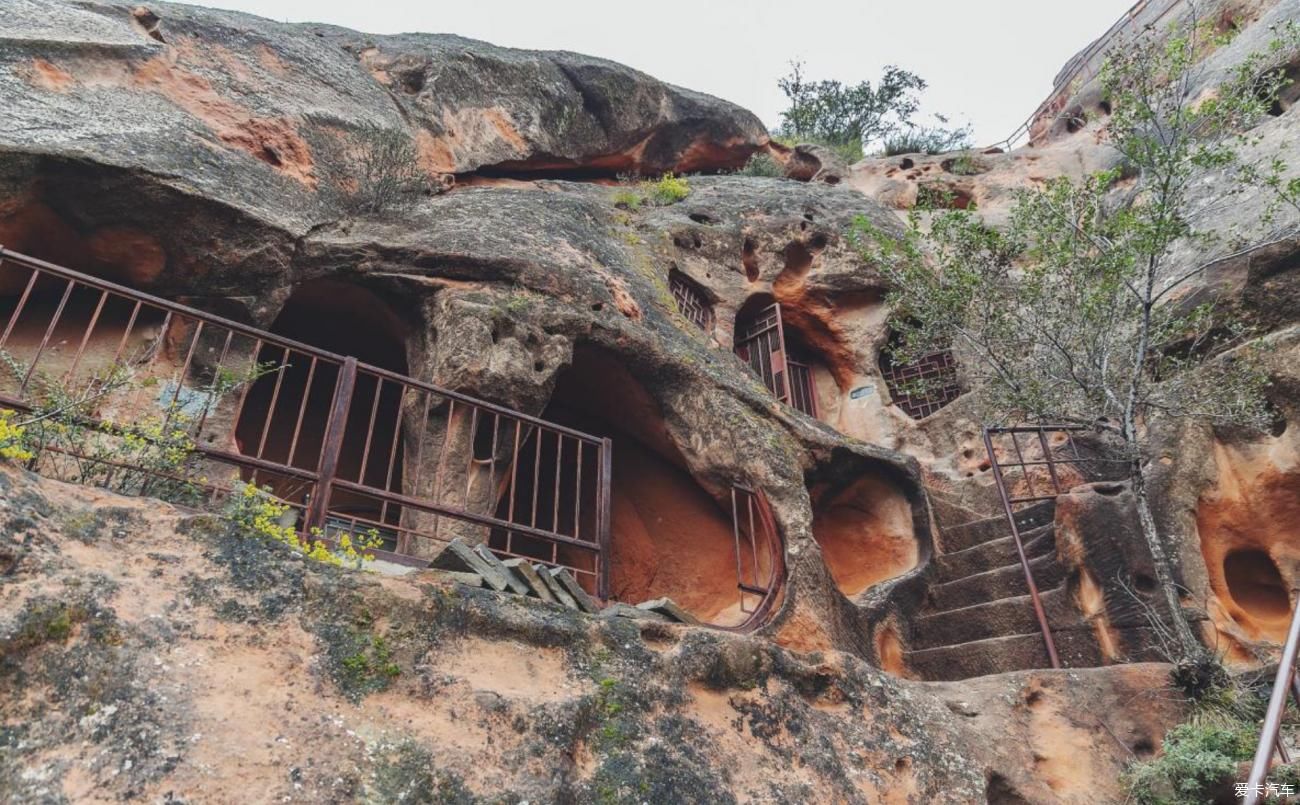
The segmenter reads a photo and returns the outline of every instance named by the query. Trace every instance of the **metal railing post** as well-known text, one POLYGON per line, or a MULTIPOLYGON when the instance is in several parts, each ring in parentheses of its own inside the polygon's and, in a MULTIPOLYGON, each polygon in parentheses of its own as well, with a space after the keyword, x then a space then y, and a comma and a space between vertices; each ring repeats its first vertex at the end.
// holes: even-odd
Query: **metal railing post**
POLYGON ((603 601, 608 601, 611 595, 610 582, 610 565, 612 558, 612 536, 611 532, 612 514, 612 480, 613 476, 612 461, 613 441, 609 438, 603 438, 601 442, 600 459, 600 471, 598 477, 598 530, 597 537, 599 548, 599 575, 597 581, 598 597, 603 601))
POLYGON ((1244 800, 1245 805, 1256 805, 1259 801, 1264 781, 1274 752, 1279 740, 1281 721, 1287 697, 1292 691, 1297 653, 1300 643, 1300 606, 1296 606, 1293 611, 1286 642, 1283 649, 1259 741, 1247 782, 1244 800))
MULTIPOLYGON (((339 458, 357 374, 357 360, 349 356, 343 362, 336 385, 333 403, 324 434, 313 497, 305 516, 304 534, 309 535, 316 529, 323 528, 325 522, 331 490, 337 473, 339 458)), ((274 414, 268 411, 268 418, 274 414)))
POLYGON ((1005 482, 994 449, 989 428, 984 428, 983 435, 986 449, 999 493, 1010 528, 1020 563, 1025 576, 1032 602, 1052 668, 1059 669, 1061 665, 1040 596, 1024 549, 1012 506, 1005 487, 1005 482))

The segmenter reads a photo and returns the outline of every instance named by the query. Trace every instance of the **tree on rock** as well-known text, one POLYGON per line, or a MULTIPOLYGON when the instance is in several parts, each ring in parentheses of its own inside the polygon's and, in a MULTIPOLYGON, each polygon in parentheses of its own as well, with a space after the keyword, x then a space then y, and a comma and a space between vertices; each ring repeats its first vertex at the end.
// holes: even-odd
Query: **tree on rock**
POLYGON ((914 73, 893 65, 887 66, 876 84, 866 81, 850 86, 836 80, 811 81, 805 76, 803 63, 795 61, 787 75, 777 81, 790 106, 781 115, 781 124, 776 135, 797 142, 810 142, 832 147, 849 163, 862 159, 867 148, 877 143, 893 149, 899 143, 916 143, 919 150, 949 150, 968 146, 969 128, 946 128, 947 119, 936 115, 939 125, 927 127, 912 122, 920 107, 919 93, 927 87, 926 81, 914 73))

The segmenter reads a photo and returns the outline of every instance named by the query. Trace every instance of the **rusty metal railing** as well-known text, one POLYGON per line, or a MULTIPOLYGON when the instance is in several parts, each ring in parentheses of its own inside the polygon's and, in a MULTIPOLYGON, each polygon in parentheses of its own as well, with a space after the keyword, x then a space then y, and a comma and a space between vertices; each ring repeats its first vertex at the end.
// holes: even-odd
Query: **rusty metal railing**
POLYGON ((744 622, 732 629, 742 631, 764 622, 776 603, 785 578, 784 549, 766 496, 748 487, 737 484, 732 487, 731 498, 733 534, 741 612, 748 615, 744 622))
POLYGON ((1300 648, 1300 604, 1293 611, 1286 641, 1283 648, 1259 740, 1245 788, 1243 800, 1246 805, 1257 805, 1266 789, 1264 784, 1275 750, 1285 764, 1292 760, 1282 741, 1280 730, 1288 695, 1300 706, 1300 683, 1297 679, 1296 664, 1297 653, 1300 648))
POLYGON ((1058 469, 1063 465, 1080 465, 1094 460, 1080 454, 1074 435, 1086 429, 1080 426, 1055 425, 1045 426, 985 427, 983 436, 986 452, 1004 510, 1052 668, 1061 668, 1060 661, 1050 627, 1024 546, 1016 516, 1016 506, 1052 500, 1069 489, 1058 469), (1018 470, 1025 485, 1025 494, 1018 493, 1008 486, 1007 472, 1018 470), (1049 439, 1062 436, 1070 453, 1064 457, 1058 457, 1049 439), (1000 457, 997 446, 1008 439, 1010 443, 1009 455, 1014 455, 1014 460, 1007 461, 1000 457), (1046 478, 1039 477, 1039 483, 1047 485, 1040 490, 1033 481, 1037 467, 1046 471, 1046 478), (1036 442, 1039 458, 1026 458, 1026 448, 1032 448, 1036 442), (1020 444, 1022 434, 1031 440, 1025 445, 1020 444))
POLYGON ((88 418, 106 427, 106 414, 119 423, 151 405, 167 419, 182 410, 196 450, 221 476, 201 485, 218 494, 240 480, 268 486, 298 513, 297 525, 304 534, 376 529, 386 540, 378 556, 407 564, 423 564, 439 544, 459 535, 489 541, 497 552, 571 569, 598 597, 608 598, 612 443, 603 439, 183 305, 0 247, 0 352, 21 370, 0 383, 0 405, 29 411, 40 404, 35 389, 42 382, 75 394, 102 382, 106 369, 125 363, 147 378, 150 399, 137 390, 130 400, 101 400, 88 418), (212 393, 218 378, 258 369, 268 370, 229 401, 212 393))

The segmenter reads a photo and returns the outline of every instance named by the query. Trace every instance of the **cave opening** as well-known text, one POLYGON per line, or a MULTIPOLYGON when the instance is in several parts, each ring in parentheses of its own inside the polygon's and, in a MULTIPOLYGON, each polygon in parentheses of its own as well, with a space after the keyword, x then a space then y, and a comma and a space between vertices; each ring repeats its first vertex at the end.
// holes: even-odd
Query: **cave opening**
POLYGON ((1223 573, 1228 592, 1232 599, 1248 617, 1258 625, 1260 634, 1279 641, 1284 638, 1291 612, 1291 604, 1287 587, 1276 565, 1267 552, 1257 549, 1241 549, 1230 553, 1224 558, 1223 573))
MULTIPOLYGON (((703 622, 721 626, 737 626, 749 618, 737 587, 737 561, 748 567, 757 561, 760 576, 773 572, 766 545, 753 557, 742 539, 739 558, 729 509, 695 481, 669 434, 659 405, 618 358, 597 348, 578 346, 571 364, 559 373, 554 391, 542 419, 613 441, 613 474, 611 490, 610 584, 612 599, 633 604, 666 596, 703 622)), ((541 527, 556 523, 559 533, 570 533, 577 519, 596 517, 594 491, 578 495, 571 484, 555 487, 554 474, 573 479, 577 474, 564 468, 580 461, 582 475, 597 472, 595 449, 576 450, 574 440, 560 440, 544 432, 529 439, 518 461, 520 467, 540 467, 536 479, 526 472, 513 493, 502 496, 497 515, 506 520, 512 505, 515 512, 537 510, 541 527)), ((591 568, 591 555, 572 547, 514 536, 512 552, 574 567, 591 568)), ((502 551, 506 534, 494 533, 490 547, 502 551)), ((578 576, 585 586, 590 577, 578 576)))
MULTIPOLYGON (((310 471, 317 469, 340 369, 329 361, 313 361, 309 355, 264 344, 257 355, 260 364, 281 367, 258 378, 247 391, 235 427, 235 442, 241 454, 310 471)), ((384 301, 368 289, 338 280, 322 278, 296 287, 270 327, 271 333, 400 374, 407 374, 406 326, 384 301)), ((376 376, 362 371, 357 378, 347 416, 336 476, 379 489, 402 490, 403 446, 401 435, 401 390, 395 383, 380 383, 376 376)), ((351 518, 395 526, 401 519, 400 509, 372 497, 336 490, 328 503, 332 519, 348 521, 330 525, 354 531, 351 518)), ((269 485, 275 494, 294 504, 307 504, 308 485, 290 477, 245 470, 244 480, 269 485)), ((385 548, 391 548, 396 536, 385 532, 385 548)))
POLYGON ((811 489, 814 504, 813 535, 821 550, 824 561, 838 589, 847 597, 852 598, 878 583, 901 575, 915 568, 920 560, 920 547, 915 535, 911 505, 903 491, 886 477, 865 472, 846 482, 818 484, 811 489))
POLYGON ((735 354, 756 373, 774 397, 806 415, 816 418, 818 414, 815 374, 825 370, 798 330, 787 326, 783 318, 781 305, 768 294, 757 294, 748 299, 735 317, 734 348, 735 354))

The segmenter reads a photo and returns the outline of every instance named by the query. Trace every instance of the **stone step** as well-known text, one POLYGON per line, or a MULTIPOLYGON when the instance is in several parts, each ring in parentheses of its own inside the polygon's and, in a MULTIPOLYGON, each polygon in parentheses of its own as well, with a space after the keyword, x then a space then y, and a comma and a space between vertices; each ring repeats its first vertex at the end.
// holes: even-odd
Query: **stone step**
MULTIPOLYGON (((1028 589, 1022 566, 1018 560, 1013 564, 1009 564, 983 573, 967 576, 957 580, 932 586, 929 593, 929 611, 942 612, 1027 594, 1028 589)), ((1030 559, 1029 565, 1038 589, 1042 591, 1056 587, 1065 579, 1066 570, 1053 553, 1030 559)))
MULTIPOLYGON (((934 562, 937 572, 937 583, 944 583, 1018 562, 1013 536, 1006 537, 981 543, 960 551, 936 556, 934 562)), ((1031 559, 1054 552, 1055 547, 1054 524, 1047 524, 1021 534, 1027 557, 1031 559)))
MULTIPOLYGON (((941 531, 940 541, 944 554, 951 554, 991 540, 999 539, 1010 535, 1010 527, 1003 515, 999 515, 958 525, 941 531)), ((1055 500, 1037 502, 1020 510, 1015 513, 1016 522, 1022 533, 1041 526, 1054 522, 1055 500)))
MULTIPOLYGON (((919 650, 1011 635, 1038 632, 1039 625, 1029 594, 1000 599, 962 608, 924 615, 914 620, 911 627, 910 647, 919 650)), ((1065 586, 1039 592, 1050 628, 1075 628, 1083 623, 1082 615, 1077 609, 1065 586)))
MULTIPOLYGON (((1019 670, 1051 668, 1042 634, 1035 632, 1005 636, 928 649, 910 651, 905 654, 905 662, 909 670, 928 681, 949 681, 1019 670)), ((1077 628, 1053 630, 1053 637, 1063 668, 1094 667, 1100 665, 1102 661, 1092 628, 1084 626, 1077 628)))

